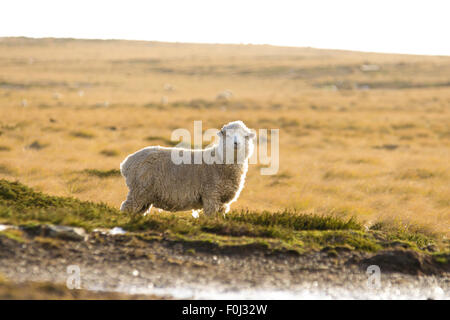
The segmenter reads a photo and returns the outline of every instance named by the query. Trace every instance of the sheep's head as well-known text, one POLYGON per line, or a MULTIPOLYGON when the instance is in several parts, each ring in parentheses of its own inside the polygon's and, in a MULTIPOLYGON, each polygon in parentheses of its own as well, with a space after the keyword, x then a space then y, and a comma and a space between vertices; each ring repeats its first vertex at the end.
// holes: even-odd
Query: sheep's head
POLYGON ((237 151, 237 160, 238 162, 246 159, 251 156, 254 146, 253 142, 256 136, 242 121, 235 121, 227 124, 222 127, 218 134, 220 139, 220 143, 225 147, 227 154, 235 154, 237 151))

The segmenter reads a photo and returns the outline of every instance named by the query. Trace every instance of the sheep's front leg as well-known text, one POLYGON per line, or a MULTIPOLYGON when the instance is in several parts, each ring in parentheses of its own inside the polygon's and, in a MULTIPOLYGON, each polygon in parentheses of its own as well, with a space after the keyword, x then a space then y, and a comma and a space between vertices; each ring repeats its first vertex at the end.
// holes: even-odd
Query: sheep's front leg
POLYGON ((204 213, 208 216, 210 216, 216 213, 218 213, 222 214, 225 212, 225 208, 223 204, 217 199, 214 197, 204 197, 203 200, 203 205, 204 213))

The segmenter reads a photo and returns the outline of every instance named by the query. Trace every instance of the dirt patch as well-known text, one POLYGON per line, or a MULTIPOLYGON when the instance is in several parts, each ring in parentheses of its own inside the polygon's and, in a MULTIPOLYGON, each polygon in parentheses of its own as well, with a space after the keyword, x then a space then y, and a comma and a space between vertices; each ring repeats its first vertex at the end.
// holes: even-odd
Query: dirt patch
MULTIPOLYGON (((415 275, 420 274, 436 274, 444 272, 450 272, 450 263, 440 263, 435 261, 432 256, 421 254, 413 250, 397 249, 395 250, 388 250, 382 251, 370 257, 361 260, 360 262, 364 268, 370 265, 378 265, 383 270, 389 272, 401 272, 415 275)), ((447 254, 447 260, 450 256, 450 254, 447 254)))

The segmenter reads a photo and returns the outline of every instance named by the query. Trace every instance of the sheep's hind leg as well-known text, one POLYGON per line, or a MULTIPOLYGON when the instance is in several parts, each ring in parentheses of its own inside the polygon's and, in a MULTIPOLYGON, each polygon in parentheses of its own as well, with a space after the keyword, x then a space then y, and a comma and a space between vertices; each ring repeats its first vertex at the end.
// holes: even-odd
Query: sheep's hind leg
POLYGON ((148 209, 144 212, 144 216, 146 216, 150 214, 153 207, 153 204, 151 204, 148 209))
POLYGON ((214 199, 210 199, 206 198, 207 199, 203 199, 203 206, 204 212, 207 216, 211 216, 216 213, 223 214, 224 214, 225 210, 225 209, 222 203, 214 199))
POLYGON ((142 199, 143 198, 137 196, 132 192, 130 191, 127 196, 127 198, 121 205, 120 210, 125 212, 136 213, 141 213, 146 211, 150 205, 150 204, 138 199, 142 199))

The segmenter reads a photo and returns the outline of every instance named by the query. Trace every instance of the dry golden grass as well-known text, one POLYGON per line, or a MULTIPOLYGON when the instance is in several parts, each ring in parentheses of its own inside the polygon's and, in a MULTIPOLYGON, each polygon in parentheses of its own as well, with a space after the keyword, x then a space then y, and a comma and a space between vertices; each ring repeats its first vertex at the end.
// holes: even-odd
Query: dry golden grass
POLYGON ((450 57, 434 57, 361 53, 356 52, 263 46, 174 44, 145 42, 2 38, 0 42, 0 178, 15 179, 53 195, 72 195, 78 198, 119 206, 127 191, 123 179, 115 174, 94 175, 85 169, 115 170, 126 155, 150 144, 168 145, 172 130, 178 128, 193 129, 193 120, 203 120, 203 129, 220 127, 224 122, 241 119, 251 128, 280 128, 280 169, 277 176, 259 175, 261 164, 250 167, 246 186, 234 208, 277 210, 293 208, 303 211, 354 215, 369 224, 381 220, 398 221, 449 235, 450 225, 450 57), (230 101, 216 101, 216 95, 227 88, 235 94, 230 101), (379 71, 362 71, 367 63, 379 66, 379 71))

